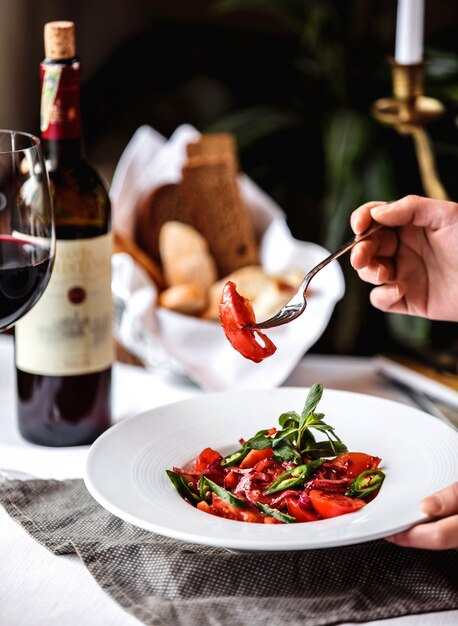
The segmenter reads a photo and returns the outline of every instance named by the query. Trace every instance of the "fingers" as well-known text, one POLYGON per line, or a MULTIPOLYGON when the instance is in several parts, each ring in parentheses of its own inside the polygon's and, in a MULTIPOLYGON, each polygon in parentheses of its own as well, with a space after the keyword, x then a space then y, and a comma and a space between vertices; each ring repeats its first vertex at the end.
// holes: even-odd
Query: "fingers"
POLYGON ((385 312, 400 313, 404 314, 408 312, 404 297, 405 290, 401 283, 393 283, 385 285, 377 287, 371 291, 370 296, 371 305, 385 312))
MULTIPOLYGON (((398 239, 396 234, 392 231, 387 230, 378 233, 370 238, 361 242, 354 247, 351 253, 350 260, 351 264, 358 272, 361 279, 367 282, 378 285, 391 280, 394 273, 394 268, 393 263, 388 259, 396 253, 398 245, 398 239)), ((367 229, 373 221, 370 211, 386 204, 379 202, 370 202, 363 205, 353 212, 351 219, 351 224, 355 233, 360 233, 367 229)))
POLYGON ((383 202, 377 201, 373 201, 364 204, 354 211, 353 212, 350 218, 350 223, 353 231, 357 234, 361 233, 368 229, 373 221, 371 214, 371 209, 380 205, 386 204, 383 202))
POLYGON ((350 261, 355 270, 359 270, 371 264, 376 256, 381 258, 393 256, 397 250, 398 244, 398 238, 394 231, 387 230, 379 233, 370 238, 359 243, 354 247, 351 253, 350 261))
POLYGON ((443 517, 449 515, 458 514, 458 481, 450 486, 424 499, 421 504, 421 508, 426 515, 443 517))
POLYGON ((419 227, 428 228, 434 230, 445 227, 458 222, 458 204, 453 202, 434 200, 413 195, 409 195, 399 200, 389 203, 375 205, 370 209, 370 213, 373 219, 378 222, 389 227, 394 227, 412 224, 419 227))
POLYGON ((434 522, 426 523, 418 525, 404 532, 385 538, 389 541, 403 547, 411 547, 434 550, 439 550, 454 549, 458 548, 458 515, 454 515, 434 522))
POLYGON ((458 481, 450 486, 424 499, 421 504, 421 509, 428 515, 442 518, 440 520, 415 526, 407 531, 388 537, 387 540, 398 545, 408 547, 413 547, 436 550, 453 549, 458 548, 458 481))
POLYGON ((458 204, 454 202, 436 200, 414 195, 409 195, 392 202, 368 202, 354 211, 350 220, 353 231, 358 234, 367 229, 373 220, 390 227, 395 227, 410 224, 424 228, 439 229, 458 222, 458 204))
POLYGON ((381 285, 393 280, 394 270, 394 266, 392 262, 387 259, 385 260, 371 263, 360 270, 358 270, 358 276, 364 281, 376 285, 381 285))

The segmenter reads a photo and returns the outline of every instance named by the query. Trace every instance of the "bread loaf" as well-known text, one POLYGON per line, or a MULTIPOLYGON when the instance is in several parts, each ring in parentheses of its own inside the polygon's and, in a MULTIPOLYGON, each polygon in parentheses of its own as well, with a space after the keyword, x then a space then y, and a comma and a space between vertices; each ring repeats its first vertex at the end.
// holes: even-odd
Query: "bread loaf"
POLYGON ((159 238, 159 247, 163 270, 166 282, 169 286, 173 286, 185 283, 199 283, 205 291, 218 278, 215 263, 209 251, 207 242, 192 226, 175 221, 165 222, 160 231, 159 238))
POLYGON ((192 283, 186 283, 166 288, 159 296, 159 304, 164 307, 177 312, 189 315, 199 315, 205 307, 207 302, 206 291, 200 284, 192 283))
POLYGON ((188 208, 184 200, 181 185, 177 184, 167 184, 159 187, 154 190, 143 195, 135 211, 135 221, 134 238, 139 247, 145 252, 157 263, 161 263, 159 248, 159 233, 164 223, 171 220, 176 220, 183 223, 190 223, 190 216, 188 208))

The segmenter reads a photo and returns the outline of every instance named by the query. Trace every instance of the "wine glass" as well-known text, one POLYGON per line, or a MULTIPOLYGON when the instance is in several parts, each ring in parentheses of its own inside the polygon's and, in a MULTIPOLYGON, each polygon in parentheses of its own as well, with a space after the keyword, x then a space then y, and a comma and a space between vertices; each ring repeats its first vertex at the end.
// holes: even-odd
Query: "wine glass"
POLYGON ((55 251, 55 233, 51 197, 48 177, 39 138, 27 133, 10 130, 0 130, 0 331, 7 329, 28 312, 38 300, 45 289, 50 279, 55 251))

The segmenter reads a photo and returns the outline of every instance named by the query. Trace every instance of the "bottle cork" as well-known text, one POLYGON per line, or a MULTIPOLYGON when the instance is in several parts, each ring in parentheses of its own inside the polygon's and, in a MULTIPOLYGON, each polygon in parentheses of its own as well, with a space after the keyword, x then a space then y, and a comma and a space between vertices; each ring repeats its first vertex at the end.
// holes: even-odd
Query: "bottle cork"
POLYGON ((74 30, 74 23, 69 21, 56 21, 46 23, 44 29, 44 36, 45 54, 46 58, 54 60, 61 60, 73 58, 76 54, 74 30))

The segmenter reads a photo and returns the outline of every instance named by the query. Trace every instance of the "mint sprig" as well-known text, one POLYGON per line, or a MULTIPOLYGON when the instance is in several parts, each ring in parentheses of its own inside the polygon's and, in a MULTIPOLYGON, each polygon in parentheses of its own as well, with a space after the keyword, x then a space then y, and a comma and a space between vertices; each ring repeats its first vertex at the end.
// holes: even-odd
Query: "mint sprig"
POLYGON ((347 451, 347 447, 336 434, 333 427, 324 422, 325 413, 317 413, 316 409, 323 395, 323 384, 314 384, 309 391, 301 415, 294 411, 284 412, 278 420, 282 430, 278 431, 273 438, 272 446, 275 459, 281 461, 289 461, 302 464, 302 457, 320 458, 339 454, 347 451), (323 433, 328 440, 317 442, 312 430, 323 433))

